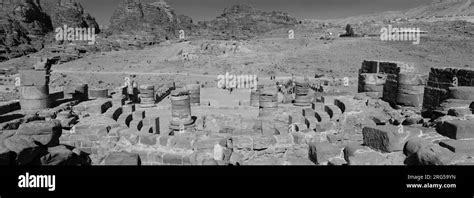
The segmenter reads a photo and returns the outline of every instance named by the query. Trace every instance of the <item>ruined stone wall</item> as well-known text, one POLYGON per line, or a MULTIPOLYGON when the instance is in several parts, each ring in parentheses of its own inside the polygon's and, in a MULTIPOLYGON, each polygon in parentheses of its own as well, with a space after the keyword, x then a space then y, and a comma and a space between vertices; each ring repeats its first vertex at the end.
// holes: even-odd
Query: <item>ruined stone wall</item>
POLYGON ((457 78, 457 86, 464 87, 474 87, 474 71, 471 69, 449 68, 432 68, 430 73, 424 95, 423 104, 423 108, 425 111, 436 110, 440 110, 440 105, 446 100, 450 98, 449 89, 450 87, 454 87, 457 78))
POLYGON ((396 101, 398 83, 398 74, 401 72, 402 68, 407 68, 404 63, 381 61, 369 61, 365 60, 363 63, 361 68, 359 72, 359 88, 358 86, 359 93, 370 92, 377 93, 377 95, 387 101, 395 103, 396 101))
POLYGON ((381 98, 385 101, 393 105, 400 104, 409 106, 420 107, 422 99, 423 91, 419 91, 420 87, 426 85, 426 80, 420 80, 422 75, 418 74, 416 69, 413 65, 401 62, 383 61, 368 61, 364 61, 360 70, 359 71, 359 77, 358 92, 361 93, 368 92, 377 97, 377 98, 381 98), (407 77, 409 78, 413 77, 413 80, 407 79, 406 75, 415 74, 414 76, 407 77), (403 82, 400 82, 403 75, 403 82))

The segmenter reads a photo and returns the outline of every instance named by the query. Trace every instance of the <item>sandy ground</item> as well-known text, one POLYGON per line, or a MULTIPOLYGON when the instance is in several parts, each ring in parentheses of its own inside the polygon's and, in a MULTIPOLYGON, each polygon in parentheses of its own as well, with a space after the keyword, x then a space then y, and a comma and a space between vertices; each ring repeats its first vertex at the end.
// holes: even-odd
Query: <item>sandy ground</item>
MULTIPOLYGON (((474 67, 473 48, 474 27, 473 23, 461 24, 453 22, 429 22, 417 21, 404 24, 395 24, 401 27, 408 26, 420 27, 425 31, 429 31, 428 35, 422 37, 420 45, 415 45, 410 41, 381 41, 379 37, 339 38, 336 33, 344 33, 343 28, 335 26, 326 28, 311 24, 294 27, 295 39, 288 39, 288 30, 284 29, 276 30, 254 39, 246 41, 227 41, 205 40, 193 38, 185 42, 170 42, 139 50, 127 50, 106 52, 90 55, 78 60, 59 65, 53 66, 52 83, 53 89, 72 83, 82 82, 98 88, 115 87, 123 83, 125 77, 131 77, 141 84, 158 84, 175 82, 179 85, 199 82, 207 87, 215 87, 218 76, 228 73, 238 75, 258 75, 259 79, 268 79, 272 74, 281 78, 289 78, 293 74, 301 77, 306 75, 311 78, 317 75, 329 78, 347 78, 356 79, 363 60, 382 60, 399 61, 414 64, 421 73, 427 73, 430 67, 474 67), (330 40, 319 39, 328 32, 335 32, 330 40)), ((13 67, 25 67, 32 63, 27 56, 5 62, 0 64, 0 68, 13 67)), ((360 30, 374 33, 382 27, 370 25, 361 26, 360 30)))
POLYGON ((473 67, 474 59, 473 55, 474 44, 472 36, 465 34, 442 29, 430 33, 426 36, 422 37, 420 45, 414 45, 409 41, 381 41, 378 37, 372 38, 337 38, 333 40, 320 40, 318 34, 323 35, 319 30, 312 31, 300 26, 301 32, 296 28, 295 33, 296 38, 292 40, 288 39, 285 30, 275 31, 266 36, 262 36, 253 40, 240 42, 234 41, 216 41, 200 40, 178 43, 163 44, 142 50, 133 50, 109 52, 92 55, 82 59, 53 67, 53 71, 66 73, 71 71, 92 74, 90 75, 75 75, 87 82, 98 72, 108 72, 106 74, 116 75, 122 73, 142 75, 153 73, 157 74, 152 78, 169 78, 177 81, 188 82, 206 79, 210 80, 228 72, 232 74, 250 74, 265 78, 271 75, 286 76, 293 74, 300 76, 326 75, 328 77, 350 77, 355 78, 363 60, 387 60, 413 63, 422 72, 427 72, 430 67, 473 67), (183 60, 183 54, 188 54, 188 60, 183 60))

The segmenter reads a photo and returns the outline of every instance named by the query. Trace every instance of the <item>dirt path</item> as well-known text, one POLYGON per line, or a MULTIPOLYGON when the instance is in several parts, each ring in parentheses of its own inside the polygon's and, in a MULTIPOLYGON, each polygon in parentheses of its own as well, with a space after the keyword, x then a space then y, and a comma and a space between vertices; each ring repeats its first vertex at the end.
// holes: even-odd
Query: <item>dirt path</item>
MULTIPOLYGON (((70 74, 86 74, 107 75, 125 75, 123 74, 130 75, 141 75, 162 76, 170 76, 174 75, 179 76, 188 76, 193 77, 208 78, 217 79, 216 75, 191 74, 187 73, 176 73, 168 72, 160 73, 152 72, 154 73, 148 72, 119 72, 103 71, 99 72, 83 71, 73 71, 59 70, 55 70, 51 72, 57 74, 61 73, 70 74)), ((291 76, 276 76, 277 80, 286 79, 290 79, 293 77, 291 76)), ((271 76, 259 76, 260 79, 263 79, 265 82, 267 77, 268 78, 271 76)), ((295 78, 298 80, 305 78, 303 77, 299 76, 295 78)), ((348 78, 351 80, 355 80, 357 78, 348 78)), ((328 78, 320 78, 323 79, 330 79, 328 78)))
POLYGON ((167 73, 145 72, 132 72, 124 71, 120 72, 104 71, 99 72, 95 71, 73 71, 59 70, 55 70, 51 72, 53 73, 57 73, 76 74, 96 74, 111 75, 115 74, 120 75, 124 74, 131 75, 143 75, 162 76, 174 75, 185 76, 199 77, 208 78, 216 78, 216 76, 214 75, 193 74, 185 73, 167 73))

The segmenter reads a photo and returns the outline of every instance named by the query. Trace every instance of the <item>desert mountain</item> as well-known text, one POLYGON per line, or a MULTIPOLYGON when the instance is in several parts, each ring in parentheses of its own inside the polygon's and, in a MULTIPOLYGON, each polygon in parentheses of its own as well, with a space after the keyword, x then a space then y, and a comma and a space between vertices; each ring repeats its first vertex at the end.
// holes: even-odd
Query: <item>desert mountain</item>
POLYGON ((80 3, 75 0, 0 0, 0 60, 8 59, 28 54, 40 50, 43 46, 45 40, 44 36, 54 31, 54 28, 61 27, 65 24, 71 27, 94 27, 99 32, 98 25, 94 18, 85 12, 80 3))
POLYGON ((474 3, 470 0, 436 0, 432 2, 432 3, 414 8, 408 10, 403 12, 406 17, 415 18, 425 17, 440 16, 474 16, 474 3))
POLYGON ((199 26, 194 25, 191 18, 183 15, 177 16, 172 8, 164 0, 122 0, 112 17, 109 31, 113 34, 120 34, 139 35, 144 36, 146 40, 164 40, 177 38, 179 30, 184 30, 189 35, 196 35, 216 37, 220 39, 250 38, 261 33, 267 32, 274 29, 296 25, 298 21, 285 13, 276 11, 270 12, 265 12, 258 10, 246 5, 236 5, 225 9, 222 15, 211 21, 199 22, 199 26))
POLYGON ((275 29, 294 26, 299 22, 297 20, 286 13, 278 11, 266 12, 259 10, 247 5, 236 5, 225 9, 222 15, 216 18, 215 20, 207 22, 200 22, 200 27, 204 30, 210 31, 224 39, 236 39, 249 38, 275 29))
POLYGON ((95 28, 97 34, 100 31, 98 23, 95 20, 90 14, 86 13, 84 9, 80 3, 76 0, 40 0, 39 2, 41 7, 44 11, 51 19, 52 24, 54 28, 60 27, 65 24, 71 27, 88 27, 95 28))
POLYGON ((192 19, 186 16, 177 16, 172 8, 163 0, 121 0, 111 19, 111 24, 109 30, 112 34, 119 35, 127 35, 140 36, 136 39, 141 39, 157 41, 176 38, 180 29, 189 30, 194 28, 192 19))
POLYGON ((413 8, 405 10, 395 11, 389 11, 380 13, 376 13, 367 15, 356 16, 339 19, 328 20, 328 21, 339 24, 356 23, 367 21, 376 21, 391 20, 399 18, 408 18, 415 19, 435 17, 467 16, 474 16, 474 3, 470 0, 433 0, 432 2, 413 8))

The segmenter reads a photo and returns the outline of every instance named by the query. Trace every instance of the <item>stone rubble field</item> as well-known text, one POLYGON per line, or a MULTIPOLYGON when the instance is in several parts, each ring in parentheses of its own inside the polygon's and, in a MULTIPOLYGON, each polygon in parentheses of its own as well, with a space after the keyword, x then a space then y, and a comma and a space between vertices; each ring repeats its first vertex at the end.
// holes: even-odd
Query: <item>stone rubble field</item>
MULTIPOLYGON (((345 86, 339 81, 308 79, 308 102, 305 106, 294 103, 299 96, 280 89, 276 96, 276 107, 271 108, 259 97, 260 105, 253 105, 250 90, 239 89, 233 92, 215 88, 199 88, 199 102, 193 105, 187 100, 192 123, 175 128, 170 125, 176 118, 178 106, 172 98, 174 90, 183 90, 171 82, 153 88, 153 106, 148 106, 139 101, 147 93, 138 84, 110 89, 89 88, 88 92, 84 92, 85 85, 68 86, 58 93, 50 94, 49 100, 54 107, 43 110, 24 110, 36 100, 26 99, 5 103, 0 107, 2 115, 12 118, 1 124, 0 141, 0 164, 5 165, 330 165, 334 166, 353 165, 472 165, 474 161, 474 117, 472 113, 474 106, 474 71, 466 69, 432 69, 428 75, 416 73, 409 64, 384 61, 364 61, 361 68, 357 94, 338 91, 345 86)), ((28 76, 22 87, 36 86, 49 83, 48 70, 27 70, 19 74, 28 76)), ((277 86, 275 81, 264 84, 260 95, 277 86)), ((34 97, 30 92, 23 95, 34 97)))

